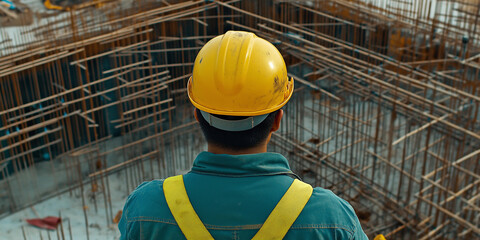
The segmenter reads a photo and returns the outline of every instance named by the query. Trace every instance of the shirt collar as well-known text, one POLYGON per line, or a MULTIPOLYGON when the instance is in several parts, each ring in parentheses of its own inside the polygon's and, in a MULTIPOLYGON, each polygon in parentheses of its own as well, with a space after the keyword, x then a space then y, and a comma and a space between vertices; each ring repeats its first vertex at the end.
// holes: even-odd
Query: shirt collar
POLYGON ((191 172, 214 175, 243 177, 248 176, 280 175, 283 174, 294 175, 290 169, 287 159, 279 153, 264 153, 239 155, 217 154, 206 152, 201 152, 195 159, 191 172))

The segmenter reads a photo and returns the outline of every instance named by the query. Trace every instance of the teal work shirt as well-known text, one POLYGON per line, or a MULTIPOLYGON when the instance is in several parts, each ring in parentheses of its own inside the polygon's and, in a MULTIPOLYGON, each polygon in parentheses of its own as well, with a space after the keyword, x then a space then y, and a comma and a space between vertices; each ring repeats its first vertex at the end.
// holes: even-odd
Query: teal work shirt
MULTIPOLYGON (((269 153, 238 155, 215 154, 207 152, 202 152, 196 157, 191 171, 184 175, 185 188, 195 211, 214 239, 251 239, 260 228, 271 212, 294 180, 295 175, 290 169, 287 161, 281 154, 269 153)), ((301 213, 293 224, 284 239, 298 240, 303 239, 368 239, 362 230, 358 219, 351 205, 328 190, 317 187, 301 213)), ((163 180, 155 180, 142 183, 127 199, 119 226, 121 234, 121 239, 155 240, 160 239, 185 239, 169 209, 163 193, 163 180)))

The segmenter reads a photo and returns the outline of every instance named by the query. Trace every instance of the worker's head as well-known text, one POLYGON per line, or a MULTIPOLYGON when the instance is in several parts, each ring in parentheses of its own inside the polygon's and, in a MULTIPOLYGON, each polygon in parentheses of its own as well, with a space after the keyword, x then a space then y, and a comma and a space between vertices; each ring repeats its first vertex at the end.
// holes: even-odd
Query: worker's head
POLYGON ((200 123, 201 127, 208 142, 227 148, 238 150, 250 148, 267 140, 271 133, 277 129, 284 111, 278 110, 287 103, 293 92, 293 79, 288 78, 285 62, 276 47, 267 41, 256 36, 252 33, 236 31, 231 31, 212 39, 201 49, 196 58, 194 65, 193 74, 188 83, 188 95, 193 105, 197 108, 196 116, 200 123))

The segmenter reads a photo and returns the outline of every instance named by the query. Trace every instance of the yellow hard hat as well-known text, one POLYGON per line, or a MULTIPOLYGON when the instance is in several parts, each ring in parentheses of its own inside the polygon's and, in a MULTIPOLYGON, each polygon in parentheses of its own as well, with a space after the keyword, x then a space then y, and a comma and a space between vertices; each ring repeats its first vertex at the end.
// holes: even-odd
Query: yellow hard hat
POLYGON ((294 88, 293 79, 288 79, 286 66, 282 56, 272 44, 252 33, 240 31, 229 31, 223 35, 217 36, 205 44, 196 57, 193 70, 193 75, 189 80, 187 88, 189 98, 194 106, 200 110, 212 114, 235 116, 256 116, 268 114, 279 109, 285 105, 291 97, 294 88))
POLYGON ((377 235, 374 239, 375 240, 386 240, 386 238, 381 234, 377 235))

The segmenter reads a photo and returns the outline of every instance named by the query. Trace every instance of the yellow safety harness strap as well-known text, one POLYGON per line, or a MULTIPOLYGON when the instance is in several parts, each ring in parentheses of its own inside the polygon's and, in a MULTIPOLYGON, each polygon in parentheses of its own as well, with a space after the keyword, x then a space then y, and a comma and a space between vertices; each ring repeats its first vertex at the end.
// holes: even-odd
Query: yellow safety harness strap
POLYGON ((274 240, 282 239, 286 234, 294 222, 300 214, 308 201, 312 195, 313 189, 310 185, 295 179, 287 191, 276 206, 260 229, 252 239, 253 240, 274 240))
MULTIPOLYGON (((273 210, 263 225, 251 240, 277 240, 283 238, 302 211, 312 194, 313 190, 310 185, 295 179, 287 191, 273 210)), ((202 239, 213 240, 213 238, 199 218, 192 206, 187 195, 184 184, 182 175, 171 177, 166 179, 163 184, 163 189, 168 206, 182 232, 188 240, 202 239)))
POLYGON ((188 240, 202 239, 203 240, 213 240, 213 238, 199 218, 192 206, 189 199, 184 185, 183 176, 179 175, 165 179, 163 186, 164 194, 169 208, 171 212, 182 232, 188 240))

